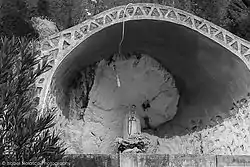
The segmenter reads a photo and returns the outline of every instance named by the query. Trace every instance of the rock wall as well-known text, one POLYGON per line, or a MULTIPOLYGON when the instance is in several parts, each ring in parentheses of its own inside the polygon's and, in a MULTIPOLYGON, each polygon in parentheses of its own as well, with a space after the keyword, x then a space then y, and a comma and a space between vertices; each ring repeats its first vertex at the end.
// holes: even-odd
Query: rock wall
MULTIPOLYGON (((249 95, 236 103, 235 107, 230 110, 231 116, 223 120, 221 117, 215 115, 205 129, 202 128, 202 121, 198 119, 193 121, 191 129, 186 129, 187 133, 186 135, 174 135, 161 137, 155 136, 155 133, 149 130, 144 130, 143 135, 150 139, 151 144, 148 149, 147 153, 156 154, 194 154, 199 155, 210 154, 214 155, 218 154, 227 155, 235 155, 239 154, 248 155, 250 152, 250 142, 249 138, 250 132, 249 128, 250 116, 248 107, 250 97, 249 95)), ((80 119, 80 116, 76 114, 83 110, 75 98, 78 96, 76 88, 71 95, 70 107, 67 111, 71 112, 72 116, 70 119, 65 116, 62 111, 57 106, 58 104, 56 98, 62 97, 60 96, 55 97, 51 94, 50 102, 51 107, 57 109, 57 124, 55 128, 59 131, 63 139, 67 144, 67 153, 94 153, 112 153, 116 153, 116 146, 115 139, 122 136, 122 123, 121 125, 126 108, 120 108, 114 111, 113 102, 106 99, 111 99, 109 92, 113 92, 104 87, 101 89, 96 86, 105 80, 105 79, 101 80, 95 80, 93 88, 98 91, 90 93, 92 97, 96 97, 96 92, 103 95, 99 96, 99 103, 92 103, 94 100, 90 98, 92 101, 88 104, 88 108, 84 114, 84 119, 80 119), (107 92, 105 97, 105 91, 107 92)), ((111 68, 105 72, 108 74, 102 73, 106 70, 97 70, 97 76, 108 76, 111 78, 107 79, 106 77, 106 82, 111 79, 113 87, 114 85, 117 90, 117 84, 115 76, 111 68)), ((180 130, 178 128, 170 125, 165 127, 165 129, 160 129, 157 133, 171 134, 180 130)), ((121 80, 121 84, 123 84, 123 80, 121 80)))
POLYGON ((177 105, 179 97, 177 88, 175 87, 175 83, 170 73, 163 69, 159 63, 148 56, 144 55, 139 57, 133 56, 129 57, 119 56, 114 58, 113 62, 106 60, 101 61, 96 69, 94 78, 88 78, 89 72, 83 71, 75 80, 74 84, 72 84, 70 92, 65 96, 66 100, 62 98, 60 91, 58 91, 57 96, 58 101, 54 100, 54 107, 56 107, 56 101, 62 106, 57 113, 61 113, 57 120, 57 129, 60 131, 62 139, 69 145, 68 153, 117 153, 115 138, 123 136, 123 121, 127 112, 132 104, 136 105, 137 112, 143 129, 152 129, 172 119, 177 111, 177 105), (62 105, 63 101, 67 101, 68 105, 62 105))
POLYGON ((191 131, 189 131, 187 135, 170 137, 171 138, 165 138, 151 137, 152 141, 156 142, 154 150, 153 148, 151 153, 166 154, 196 154, 201 155, 208 154, 217 155, 215 154, 226 155, 250 155, 250 142, 249 138, 250 132, 250 114, 249 105, 250 97, 248 93, 248 96, 236 102, 234 108, 230 109, 231 117, 223 120, 219 117, 214 117, 211 121, 207 128, 203 129, 201 127, 200 121, 194 122, 195 128, 191 131))
POLYGON ((31 20, 33 24, 34 29, 36 29, 36 30, 39 34, 39 38, 42 39, 43 39, 49 36, 59 32, 59 31, 55 23, 47 19, 39 17, 33 17, 31 20))

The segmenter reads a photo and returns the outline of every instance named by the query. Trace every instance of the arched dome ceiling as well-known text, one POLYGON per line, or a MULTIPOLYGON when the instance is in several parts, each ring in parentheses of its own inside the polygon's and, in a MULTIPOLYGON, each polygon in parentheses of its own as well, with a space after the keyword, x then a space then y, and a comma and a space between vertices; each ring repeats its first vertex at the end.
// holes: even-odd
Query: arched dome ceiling
MULTIPOLYGON (((127 14, 125 25, 125 37, 122 46, 122 52, 125 54, 132 51, 138 51, 149 55, 157 60, 170 71, 175 78, 177 86, 181 94, 178 113, 172 122, 181 126, 189 124, 190 119, 203 118, 205 114, 211 117, 218 115, 222 117, 228 116, 228 112, 232 105, 234 99, 238 99, 245 95, 248 91, 250 82, 248 78, 250 74, 248 66, 249 43, 212 24, 197 17, 177 9, 151 4, 135 4, 127 9, 127 14)), ((123 6, 106 11, 83 23, 50 37, 49 40, 42 42, 42 55, 48 56, 51 60, 52 69, 42 77, 47 78, 45 82, 39 83, 43 89, 39 97, 43 97, 40 104, 43 105, 53 77, 54 86, 62 87, 66 91, 74 78, 77 71, 94 62, 108 57, 113 54, 118 52, 118 46, 121 39, 122 27, 122 20, 120 16, 125 7, 123 6), (103 22, 99 22, 101 17, 103 22)))
MULTIPOLYGON (((125 31, 126 32, 122 50, 124 54, 134 51, 142 52, 151 56, 160 62, 163 66, 167 68, 175 78, 177 87, 181 92, 180 106, 174 121, 178 122, 182 126, 189 123, 188 117, 198 118, 208 114, 212 117, 214 115, 219 115, 223 117, 227 114, 233 103, 233 99, 238 99, 245 95, 248 91, 250 82, 250 74, 245 64, 231 52, 204 36, 185 27, 167 22, 147 20, 133 21, 126 22, 125 31)), ((57 83, 62 85, 67 90, 75 76, 76 72, 81 70, 84 66, 107 57, 117 52, 119 42, 121 33, 121 25, 117 24, 97 33, 83 42, 76 48, 70 54, 61 64, 55 74, 55 79, 57 83)))

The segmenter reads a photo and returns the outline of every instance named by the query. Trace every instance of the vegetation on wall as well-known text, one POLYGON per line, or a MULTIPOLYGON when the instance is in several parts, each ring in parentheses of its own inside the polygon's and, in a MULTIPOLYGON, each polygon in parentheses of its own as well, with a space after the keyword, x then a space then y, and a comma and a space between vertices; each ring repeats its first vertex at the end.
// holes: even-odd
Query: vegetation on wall
MULTIPOLYGON (((80 23, 98 13, 116 6, 142 2, 151 3, 155 3, 172 6, 186 11, 201 17, 214 23, 245 39, 250 41, 250 0, 154 0, 35 0, 2 0, 0 3, 0 162, 4 161, 9 162, 40 162, 44 161, 55 162, 61 160, 64 155, 64 150, 59 142, 59 136, 49 130, 54 125, 53 121, 54 117, 51 113, 36 120, 38 111, 35 109, 37 102, 35 96, 34 83, 37 77, 45 72, 47 65, 45 61, 39 69, 34 69, 36 64, 41 62, 34 57, 38 54, 35 49, 31 44, 30 38, 38 38, 39 34, 32 24, 31 17, 45 17, 55 22, 60 31, 80 23), (18 37, 26 37, 24 38, 16 38, 18 37)), ((93 83, 86 83, 85 92, 81 92, 82 108, 86 108, 87 96, 93 83)))
POLYGON ((47 1, 50 5, 48 5, 48 12, 53 21, 60 25, 60 30, 62 30, 78 24, 88 18, 107 9, 117 6, 121 5, 125 5, 129 3, 138 3, 142 2, 151 3, 156 3, 164 5, 172 6, 186 11, 201 17, 218 25, 247 40, 250 40, 250 32, 248 31, 250 28, 250 14, 249 16, 250 8, 250 0, 213 0, 209 1, 205 0, 125 0, 81 0, 69 1, 61 0, 47 1), (88 15, 89 12, 92 15, 88 15))
POLYGON ((30 19, 34 14, 35 13, 30 10, 29 11, 27 3, 23 0, 2 0, 0 4, 0 36, 5 36, 10 37, 14 36, 19 37, 23 36, 35 38, 38 37, 38 33, 33 29, 30 19))
POLYGON ((203 0, 3 0, 0 4, 0 33, 8 36, 12 35, 21 36, 27 36, 27 34, 32 34, 31 36, 37 36, 37 34, 32 26, 30 22, 31 17, 43 16, 56 23, 60 31, 80 23, 96 14, 113 7, 130 3, 139 3, 143 2, 148 3, 156 3, 175 7, 197 15, 218 25, 247 40, 250 40, 250 35, 249 31, 250 23, 250 18, 249 14, 250 10, 250 0, 209 0, 211 1, 203 0))
POLYGON ((35 98, 36 90, 34 85, 35 81, 42 73, 46 72, 48 65, 46 61, 41 62, 41 60, 36 58, 38 53, 35 49, 34 43, 27 38, 17 38, 13 37, 12 39, 0 38, 0 163, 9 162, 14 162, 20 165, 24 162, 57 162, 63 158, 65 149, 61 148, 63 143, 59 143, 59 136, 49 129, 54 126, 53 120, 55 116, 51 114, 44 116, 37 117, 38 112, 35 107, 39 104, 38 98, 35 98), (40 63, 41 65, 36 67, 40 63))

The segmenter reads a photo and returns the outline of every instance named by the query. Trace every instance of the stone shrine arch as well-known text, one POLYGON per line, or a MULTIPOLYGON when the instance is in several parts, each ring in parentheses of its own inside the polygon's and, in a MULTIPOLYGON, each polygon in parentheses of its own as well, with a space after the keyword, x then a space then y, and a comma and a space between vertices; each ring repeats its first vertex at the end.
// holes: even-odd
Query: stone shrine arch
MULTIPOLYGON (((218 110, 228 110, 233 100, 241 98, 248 92, 250 83, 249 76, 250 78, 249 68, 250 44, 247 40, 242 39, 214 24, 184 11, 171 7, 154 4, 140 3, 127 6, 119 6, 103 12, 80 24, 48 37, 40 43, 41 59, 47 59, 50 65, 50 69, 37 80, 37 97, 39 101, 38 109, 44 109, 46 106, 46 101, 49 92, 54 85, 66 88, 74 77, 75 72, 92 63, 110 55, 118 52, 118 46, 121 39, 122 27, 122 22, 125 21, 125 36, 122 47, 122 52, 126 53, 135 50, 151 55, 169 69, 176 78, 177 87, 184 89, 183 102, 190 114, 195 104, 204 101, 204 106, 211 105, 210 110, 216 110, 216 115, 218 110), (228 90, 232 91, 230 95, 227 94, 228 90), (193 97, 195 100, 187 100, 193 97), (123 18, 125 8, 125 17, 123 18), (206 94, 212 94, 208 97, 206 94)), ((187 115, 184 114, 178 117, 184 117, 187 115)))

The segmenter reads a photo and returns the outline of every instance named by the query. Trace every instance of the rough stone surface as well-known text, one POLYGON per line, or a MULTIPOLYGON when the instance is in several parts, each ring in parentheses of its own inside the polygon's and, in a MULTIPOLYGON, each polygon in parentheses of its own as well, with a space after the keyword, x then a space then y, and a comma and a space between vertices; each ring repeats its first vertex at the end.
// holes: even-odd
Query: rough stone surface
POLYGON ((99 108, 106 110, 114 110, 120 108, 129 107, 129 105, 135 104, 137 107, 137 113, 142 123, 142 128, 147 127, 143 118, 147 116, 150 118, 149 123, 151 127, 155 127, 173 118, 177 110, 177 105, 179 97, 178 93, 173 80, 168 72, 161 72, 157 69, 160 65, 156 63, 153 59, 147 56, 143 56, 140 61, 133 59, 126 61, 116 61, 117 70, 115 73, 112 68, 104 66, 100 66, 97 70, 95 83, 90 94, 92 103, 99 108), (141 106, 146 100, 150 100, 150 107, 144 110, 141 106), (117 80, 119 78, 122 87, 118 87, 117 80), (117 79, 116 74, 118 77, 117 79))
POLYGON ((82 108, 82 101, 75 100, 82 94, 74 90, 70 95, 69 110, 69 117, 67 120, 63 114, 61 114, 61 118, 58 117, 58 123, 57 127, 62 135, 61 135, 65 142, 69 145, 68 149, 69 153, 115 153, 117 150, 115 142, 115 138, 123 136, 123 127, 122 123, 130 105, 135 104, 143 128, 153 128, 173 118, 177 110, 177 105, 179 96, 173 80, 171 76, 168 72, 163 70, 157 62, 145 55, 140 60, 133 58, 126 60, 119 60, 115 61, 116 69, 115 71, 103 61, 101 61, 96 71, 96 75, 94 83, 89 96, 89 101, 86 109, 82 108), (145 100, 150 101, 150 107, 144 110, 143 109, 142 105, 145 100), (79 119, 79 113, 85 110, 83 119, 79 119), (117 79, 119 78, 121 86, 118 88, 117 79), (149 118, 148 122, 143 121, 145 116, 149 118))
POLYGON ((242 103, 241 106, 238 106, 231 110, 232 116, 228 118, 223 121, 219 118, 214 118, 206 129, 200 130, 198 125, 196 131, 192 131, 187 135, 181 136, 177 136, 170 138, 165 138, 151 137, 153 143, 157 143, 158 146, 154 149, 154 153, 165 154, 194 154, 199 155, 208 154, 217 155, 215 154, 226 155, 249 155, 250 151, 249 132, 249 123, 250 121, 248 105, 249 103, 249 96, 238 103, 242 103))
MULTIPOLYGON (((249 102, 249 96, 236 103, 238 104, 230 111, 231 115, 230 117, 223 120, 219 117, 214 117, 210 122, 206 129, 202 129, 199 120, 193 123, 196 127, 192 130, 189 129, 187 135, 170 137, 160 138, 152 134, 154 133, 146 132, 141 134, 150 139, 150 144, 147 150, 147 153, 158 154, 194 154, 199 155, 210 154, 214 155, 218 154, 223 155, 249 155, 250 145, 249 137, 250 117, 248 106, 249 102)), ((114 143, 116 137, 122 137, 122 127, 121 123, 124 111, 126 111, 126 108, 118 109, 115 112, 107 110, 112 108, 112 103, 108 103, 110 106, 104 110, 102 110, 99 103, 99 108, 90 103, 89 104, 89 110, 85 111, 84 121, 75 119, 70 120, 66 119, 62 114, 58 118, 57 130, 61 132, 64 140, 68 143, 68 153, 115 153, 117 145, 114 143)), ((52 106, 56 107, 57 105, 53 96, 52 95, 51 102, 52 106)), ((115 76, 113 79, 113 85, 116 85, 115 76)), ((170 131, 173 129, 163 129, 166 131, 170 131)), ((76 110, 73 106, 70 110, 76 110)), ((178 132, 178 128, 174 130, 178 132)))
POLYGON ((34 17, 30 20, 33 22, 33 27, 37 30, 39 34, 39 38, 43 39, 44 38, 59 32, 59 31, 55 23, 47 19, 38 17, 34 17))
MULTIPOLYGON (((157 29, 155 34, 152 33, 152 27, 163 27, 162 23, 158 22, 160 26, 155 22, 151 24, 147 23, 145 27, 141 29, 137 28, 126 36, 127 48, 136 49, 131 46, 147 45, 143 49, 148 49, 148 52, 154 54, 158 53, 159 57, 174 56, 162 60, 168 67, 171 66, 181 74, 186 75, 181 77, 182 79, 185 77, 190 81, 188 85, 190 89, 186 89, 188 93, 199 88, 197 92, 195 91, 184 98, 184 102, 192 105, 183 107, 183 111, 179 118, 185 119, 190 122, 191 129, 186 129, 189 133, 185 135, 169 137, 167 132, 178 132, 181 128, 185 130, 185 127, 179 127, 163 126, 162 130, 166 134, 161 138, 145 133, 151 140, 151 146, 149 150, 153 153, 190 154, 249 154, 249 141, 248 137, 249 119, 249 110, 245 108, 233 114, 228 118, 222 118, 223 114, 215 116, 216 113, 220 113, 222 109, 215 107, 222 104, 229 107, 231 100, 238 99, 245 92, 249 89, 248 78, 249 72, 242 68, 244 66, 242 60, 248 66, 249 47, 246 52, 242 46, 249 46, 249 43, 234 36, 233 35, 210 23, 201 21, 199 26, 194 25, 192 29, 196 30, 201 34, 210 38, 211 40, 205 39, 195 34, 197 38, 193 38, 197 45, 193 45, 194 42, 188 36, 180 40, 182 45, 175 40, 170 42, 162 47, 155 47, 167 42, 166 38, 156 38, 156 35, 162 37, 164 32, 167 38, 172 35, 176 38, 176 34, 183 36, 193 33, 190 31, 184 31, 183 27, 179 29, 175 35, 173 31, 160 31, 157 29), (210 117, 207 117, 210 122, 210 126, 200 131, 199 128, 202 123, 201 119, 193 120, 186 119, 194 110, 193 106, 195 99, 198 104, 209 102, 206 105, 217 112, 209 112, 210 117), (212 81, 220 85, 215 90, 215 86, 208 87, 204 87, 207 80, 200 80, 205 75, 209 76, 210 81, 208 85, 213 85, 212 81), (164 48, 172 48, 172 51, 178 51, 178 54, 170 54, 162 56, 162 52, 158 50, 164 48), (190 59, 192 63, 183 68, 170 61, 174 58, 185 65, 190 59), (223 50, 213 43, 215 40, 227 49, 224 49, 232 52, 231 58, 229 62, 230 53, 223 50), (179 50, 179 46, 185 46, 191 51, 198 51, 198 53, 191 52, 188 54, 187 50, 179 50), (216 35, 211 31, 207 29, 211 26, 218 29, 216 35), (241 59, 237 65, 232 58, 236 55, 241 59), (190 69, 194 69, 188 74, 182 72, 190 69), (132 40, 136 33, 136 39, 143 39, 140 41, 132 40), (199 84, 193 84, 196 77, 199 84), (201 92, 203 91, 202 96, 195 96, 201 92), (139 38, 138 38, 139 32, 143 32, 139 38), (226 62, 223 65, 216 62, 226 62), (191 68, 196 65, 201 68, 191 68), (194 60, 197 60, 197 64, 193 64, 194 60), (188 57, 188 59, 181 59, 184 57, 188 57), (214 103, 210 103, 211 98, 214 103), (147 38, 143 37, 147 34, 147 38), (153 34, 150 38, 149 34, 153 34), (155 48, 154 52, 151 48, 155 48), (184 52, 186 56, 182 56, 184 52), (191 59, 192 55, 195 59, 191 59), (208 96, 214 93, 213 96, 208 96), (222 38, 224 35, 226 39, 222 38), (167 34, 166 32, 172 32, 167 34), (146 30, 147 28, 151 31, 146 30)), ((104 112, 99 106, 100 111, 98 111, 96 103, 89 103, 89 107, 85 111, 84 121, 75 119, 69 120, 62 118, 60 129, 67 142, 72 144, 67 148, 73 153, 91 152, 96 153, 111 147, 116 148, 113 144, 114 137, 118 135, 121 129, 120 120, 109 118, 117 117, 122 117, 122 114, 126 108, 116 113, 108 111, 113 108, 106 108, 104 112), (95 130, 102 132, 100 136, 93 132, 95 130), (109 122, 104 124, 102 120, 108 118, 109 122), (103 145, 104 140, 110 141, 103 145), (90 149, 91 144, 95 146, 90 149), (84 130, 83 126, 89 130, 84 130), (87 141, 83 145, 82 141, 87 141), (105 129, 101 128, 105 126, 105 129)), ((85 49, 92 45, 91 41, 97 43, 105 44, 106 48, 110 48, 112 52, 117 43, 114 25, 113 28, 105 28, 104 37, 96 35, 86 40, 82 37, 82 49, 76 49, 70 56, 76 58, 67 64, 59 70, 61 74, 67 73, 69 75, 59 75, 57 79, 66 78, 71 75, 72 63, 77 67, 77 62, 83 66, 96 52, 87 52, 85 49), (106 43, 102 41, 107 41, 106 34, 109 34, 110 42, 106 43), (115 45, 108 45, 114 41, 115 45), (76 59, 77 55, 83 59, 76 59), (85 52, 87 56, 81 56, 85 52)), ((60 34, 66 34, 70 31, 78 31, 83 25, 81 24, 60 34)), ((65 52, 61 52, 59 61, 63 59, 70 54, 66 48, 65 52)), ((70 104, 71 104, 70 110, 78 110, 74 106, 75 101, 71 98, 70 104)), ((73 40, 69 42, 72 48, 76 46, 77 42, 73 40)), ((127 23, 126 27, 133 28, 134 22, 127 23)), ((113 74, 113 86, 117 85, 116 78, 113 74)), ((202 113, 207 114, 206 110, 202 111, 198 108, 196 113, 202 113)), ((95 45, 95 48, 105 49, 100 45, 95 45)), ((108 96, 105 96, 101 103, 105 102, 108 96)), ((150 125, 154 126, 157 121, 153 121, 150 125)), ((198 24, 199 19, 193 16, 191 18, 195 18, 198 24)), ((101 93, 104 89, 97 90, 101 93)), ((173 22, 179 24, 179 20, 173 22)), ((112 107, 112 103, 106 105, 112 107)), ((178 28, 173 26, 175 31, 178 28)), ((69 80, 65 79, 63 83, 69 80)), ((124 98, 119 99, 121 102, 124 98)), ((115 151, 110 149, 109 152, 115 151)))

